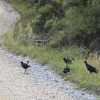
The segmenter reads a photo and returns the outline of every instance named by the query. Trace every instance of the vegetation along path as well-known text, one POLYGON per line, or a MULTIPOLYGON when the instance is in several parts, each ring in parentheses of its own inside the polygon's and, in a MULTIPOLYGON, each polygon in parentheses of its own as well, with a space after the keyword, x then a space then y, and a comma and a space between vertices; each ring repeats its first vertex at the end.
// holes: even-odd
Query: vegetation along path
MULTIPOLYGON (((55 75, 54 72, 50 71, 48 67, 46 66, 42 66, 40 65, 28 58, 25 58, 21 56, 16 56, 11 53, 7 50, 2 47, 0 49, 0 100, 96 100, 96 98, 93 94, 89 94, 85 93, 85 89, 81 90, 83 91, 78 91, 73 89, 74 85, 68 82, 64 82, 60 77, 55 75), (31 67, 29 68, 28 69, 29 74, 23 74, 24 70, 25 69, 21 68, 20 62, 21 60, 25 62, 29 60, 30 61, 29 63, 31 67)), ((0 1, 0 22, 1 20, 0 27, 0 34, 5 32, 14 25, 16 21, 20 18, 19 14, 7 3, 3 1, 0 1)))

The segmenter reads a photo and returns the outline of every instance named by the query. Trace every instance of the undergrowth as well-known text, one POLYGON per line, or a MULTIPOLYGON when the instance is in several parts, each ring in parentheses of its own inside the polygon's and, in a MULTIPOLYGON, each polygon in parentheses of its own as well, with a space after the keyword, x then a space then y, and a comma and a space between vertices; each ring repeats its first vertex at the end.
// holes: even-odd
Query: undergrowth
MULTIPOLYGON (((10 30, 10 31, 3 35, 2 38, 4 39, 3 44, 14 53, 18 55, 28 56, 33 59, 38 59, 39 63, 41 63, 43 65, 47 64, 50 66, 48 67, 53 66, 52 69, 54 69, 57 74, 61 75, 64 79, 65 81, 69 80, 75 83, 77 83, 77 85, 78 85, 82 88, 87 88, 88 90, 100 92, 100 77, 99 79, 100 73, 96 74, 94 72, 91 76, 90 74, 87 70, 85 64, 83 63, 84 59, 84 58, 80 52, 79 54, 80 50, 80 48, 78 52, 78 48, 70 48, 66 50, 65 48, 61 50, 59 49, 54 49, 42 46, 39 47, 39 46, 30 45, 26 46, 21 43, 20 39, 18 40, 17 40, 13 38, 13 30, 10 30), (67 66, 70 66, 71 70, 71 72, 67 74, 65 74, 64 75, 63 70, 66 66, 66 65, 63 60, 64 57, 72 59, 70 58, 74 57, 75 59, 74 63, 73 63, 67 66), (71 54, 68 52, 72 52, 71 54)), ((100 70, 100 63, 99 61, 100 59, 88 59, 88 63, 94 66, 99 70, 100 70)))

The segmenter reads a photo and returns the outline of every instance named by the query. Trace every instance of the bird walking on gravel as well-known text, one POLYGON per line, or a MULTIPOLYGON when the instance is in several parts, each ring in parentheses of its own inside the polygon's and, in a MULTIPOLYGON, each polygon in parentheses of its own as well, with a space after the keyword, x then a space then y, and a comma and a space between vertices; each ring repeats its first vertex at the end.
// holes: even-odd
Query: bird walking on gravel
POLYGON ((87 69, 90 73, 91 75, 92 72, 97 73, 98 73, 98 70, 92 66, 87 63, 87 61, 84 61, 85 65, 86 65, 87 69))
POLYGON ((74 58, 72 58, 72 60, 65 58, 63 58, 64 62, 67 64, 71 64, 74 60, 74 58))
POLYGON ((32 67, 28 65, 29 61, 26 62, 28 63, 25 63, 22 61, 20 62, 22 67, 25 69, 24 74, 27 73, 28 75, 27 68, 32 67))
POLYGON ((67 65, 66 68, 64 68, 63 72, 65 73, 70 72, 70 69, 67 65))

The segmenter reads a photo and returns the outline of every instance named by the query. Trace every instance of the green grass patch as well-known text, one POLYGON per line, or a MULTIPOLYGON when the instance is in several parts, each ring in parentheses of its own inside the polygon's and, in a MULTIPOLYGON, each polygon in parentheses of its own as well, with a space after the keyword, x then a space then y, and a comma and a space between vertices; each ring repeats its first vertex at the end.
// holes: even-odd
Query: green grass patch
POLYGON ((4 0, 10 3, 13 7, 15 9, 21 14, 21 21, 25 23, 24 24, 28 22, 36 15, 36 11, 35 11, 34 7, 29 8, 29 4, 25 2, 21 2, 16 0, 4 0))
MULTIPOLYGON (((63 51, 65 50, 60 51, 62 50, 52 49, 47 49, 47 48, 42 46, 40 47, 32 45, 26 46, 20 43, 21 42, 14 39, 13 38, 13 30, 10 30, 9 32, 3 35, 4 40, 3 43, 5 45, 13 52, 16 54, 21 54, 25 56, 28 56, 33 59, 38 59, 38 60, 42 65, 49 64, 51 68, 55 69, 56 73, 62 76, 65 80, 69 80, 73 82, 78 84, 81 88, 87 88, 89 90, 93 90, 91 91, 98 89, 100 89, 100 77, 99 79, 100 73, 96 74, 94 72, 91 76, 89 72, 89 70, 88 72, 84 63, 83 64, 84 59, 80 58, 75 55, 76 56, 72 55, 75 59, 74 63, 67 66, 70 66, 71 70, 71 72, 67 75, 62 72, 63 70, 66 66, 66 65, 63 61, 63 57, 67 57, 71 58, 72 56, 71 54, 71 56, 69 55, 67 56, 68 51, 67 50, 63 51), (51 67, 52 66, 54 67, 51 67)), ((88 63, 92 65, 99 70, 100 70, 100 63, 99 61, 100 59, 88 59, 88 63)))

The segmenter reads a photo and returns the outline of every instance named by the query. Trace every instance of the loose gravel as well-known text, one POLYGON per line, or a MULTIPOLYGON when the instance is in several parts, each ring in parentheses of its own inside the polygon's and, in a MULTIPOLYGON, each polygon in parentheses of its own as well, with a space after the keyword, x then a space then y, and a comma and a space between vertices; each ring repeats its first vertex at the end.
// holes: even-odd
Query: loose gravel
POLYGON ((5 89, 7 97, 9 97, 9 100, 96 100, 94 95, 92 94, 88 94, 84 92, 86 91, 79 91, 72 88, 76 86, 75 85, 69 82, 64 82, 60 77, 60 76, 55 75, 53 71, 50 70, 48 66, 42 66, 28 58, 27 58, 20 56, 16 56, 6 50, 2 48, 0 48, 0 83, 0 87, 1 85, 4 91, 5 89), (29 63, 31 67, 28 70, 29 74, 22 74, 24 73, 24 69, 21 67, 20 62, 20 61, 24 61, 25 62, 29 60, 31 62, 29 63))
POLYGON ((12 8, 12 6, 8 3, 4 1, 0 0, 0 34, 7 32, 10 28, 12 28, 15 24, 20 18, 20 14, 12 8))

